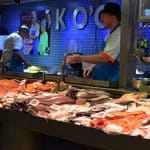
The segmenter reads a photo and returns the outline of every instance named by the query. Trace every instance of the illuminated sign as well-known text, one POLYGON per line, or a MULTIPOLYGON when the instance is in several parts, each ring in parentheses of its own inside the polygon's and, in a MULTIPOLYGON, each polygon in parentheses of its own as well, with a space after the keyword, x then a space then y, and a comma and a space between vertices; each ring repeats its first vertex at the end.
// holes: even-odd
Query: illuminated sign
MULTIPOLYGON (((80 30, 85 28, 88 23, 89 19, 93 14, 94 16, 94 20, 97 27, 102 28, 102 24, 99 18, 100 18, 100 14, 103 9, 104 5, 102 5, 98 7, 94 13, 94 10, 93 6, 90 6, 88 10, 83 7, 78 7, 73 11, 72 20, 73 18, 73 23, 74 27, 80 30), (79 14, 82 14, 83 15, 83 19, 82 22, 79 23, 77 20, 79 14)), ((65 8, 61 9, 56 9, 56 24, 55 29, 58 30, 62 29, 65 30, 67 29, 66 25, 64 21, 65 15, 67 13, 67 9, 65 8)))

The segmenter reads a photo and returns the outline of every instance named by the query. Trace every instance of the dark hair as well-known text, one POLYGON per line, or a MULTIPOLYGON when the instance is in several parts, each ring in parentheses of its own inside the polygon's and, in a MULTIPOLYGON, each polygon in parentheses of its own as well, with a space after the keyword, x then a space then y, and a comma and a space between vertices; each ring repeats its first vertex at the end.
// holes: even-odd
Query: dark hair
POLYGON ((115 15, 118 21, 121 22, 121 14, 117 14, 115 15))
POLYGON ((117 20, 120 21, 121 21, 121 9, 119 4, 113 2, 110 2, 106 3, 103 10, 102 9, 102 13, 108 13, 113 15, 116 16, 117 20))

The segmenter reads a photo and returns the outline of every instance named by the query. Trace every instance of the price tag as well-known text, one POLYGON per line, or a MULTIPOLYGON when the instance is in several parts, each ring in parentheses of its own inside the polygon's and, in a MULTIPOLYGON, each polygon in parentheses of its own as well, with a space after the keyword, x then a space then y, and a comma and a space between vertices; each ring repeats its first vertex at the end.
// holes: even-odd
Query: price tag
POLYGON ((36 99, 34 99, 30 101, 29 105, 34 106, 34 107, 39 106, 37 105, 41 102, 36 99))

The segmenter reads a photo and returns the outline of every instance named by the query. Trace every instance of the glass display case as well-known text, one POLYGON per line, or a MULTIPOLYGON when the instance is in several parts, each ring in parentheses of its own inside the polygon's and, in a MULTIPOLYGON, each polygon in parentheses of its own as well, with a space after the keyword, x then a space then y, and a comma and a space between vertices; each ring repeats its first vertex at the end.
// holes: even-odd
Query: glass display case
POLYGON ((139 21, 146 22, 150 22, 150 1, 148 0, 139 0, 139 21))

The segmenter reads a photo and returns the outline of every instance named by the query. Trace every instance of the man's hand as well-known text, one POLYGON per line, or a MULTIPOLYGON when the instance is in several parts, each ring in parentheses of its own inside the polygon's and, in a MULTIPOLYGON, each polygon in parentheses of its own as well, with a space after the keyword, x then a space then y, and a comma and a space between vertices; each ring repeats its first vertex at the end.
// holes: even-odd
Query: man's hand
POLYGON ((88 78, 93 70, 93 69, 95 66, 96 65, 92 65, 89 67, 84 69, 83 73, 83 77, 86 78, 88 78))
POLYGON ((32 65, 28 62, 26 62, 24 63, 25 67, 26 68, 32 65))
POLYGON ((25 67, 31 66, 31 64, 25 60, 23 56, 17 51, 19 50, 14 50, 14 56, 19 58, 22 62, 23 64, 24 62, 25 67))
POLYGON ((71 56, 67 56, 66 61, 66 63, 79 62, 81 62, 81 55, 77 54, 71 56))
POLYGON ((32 41, 34 40, 39 37, 33 36, 32 35, 29 37, 32 41))

